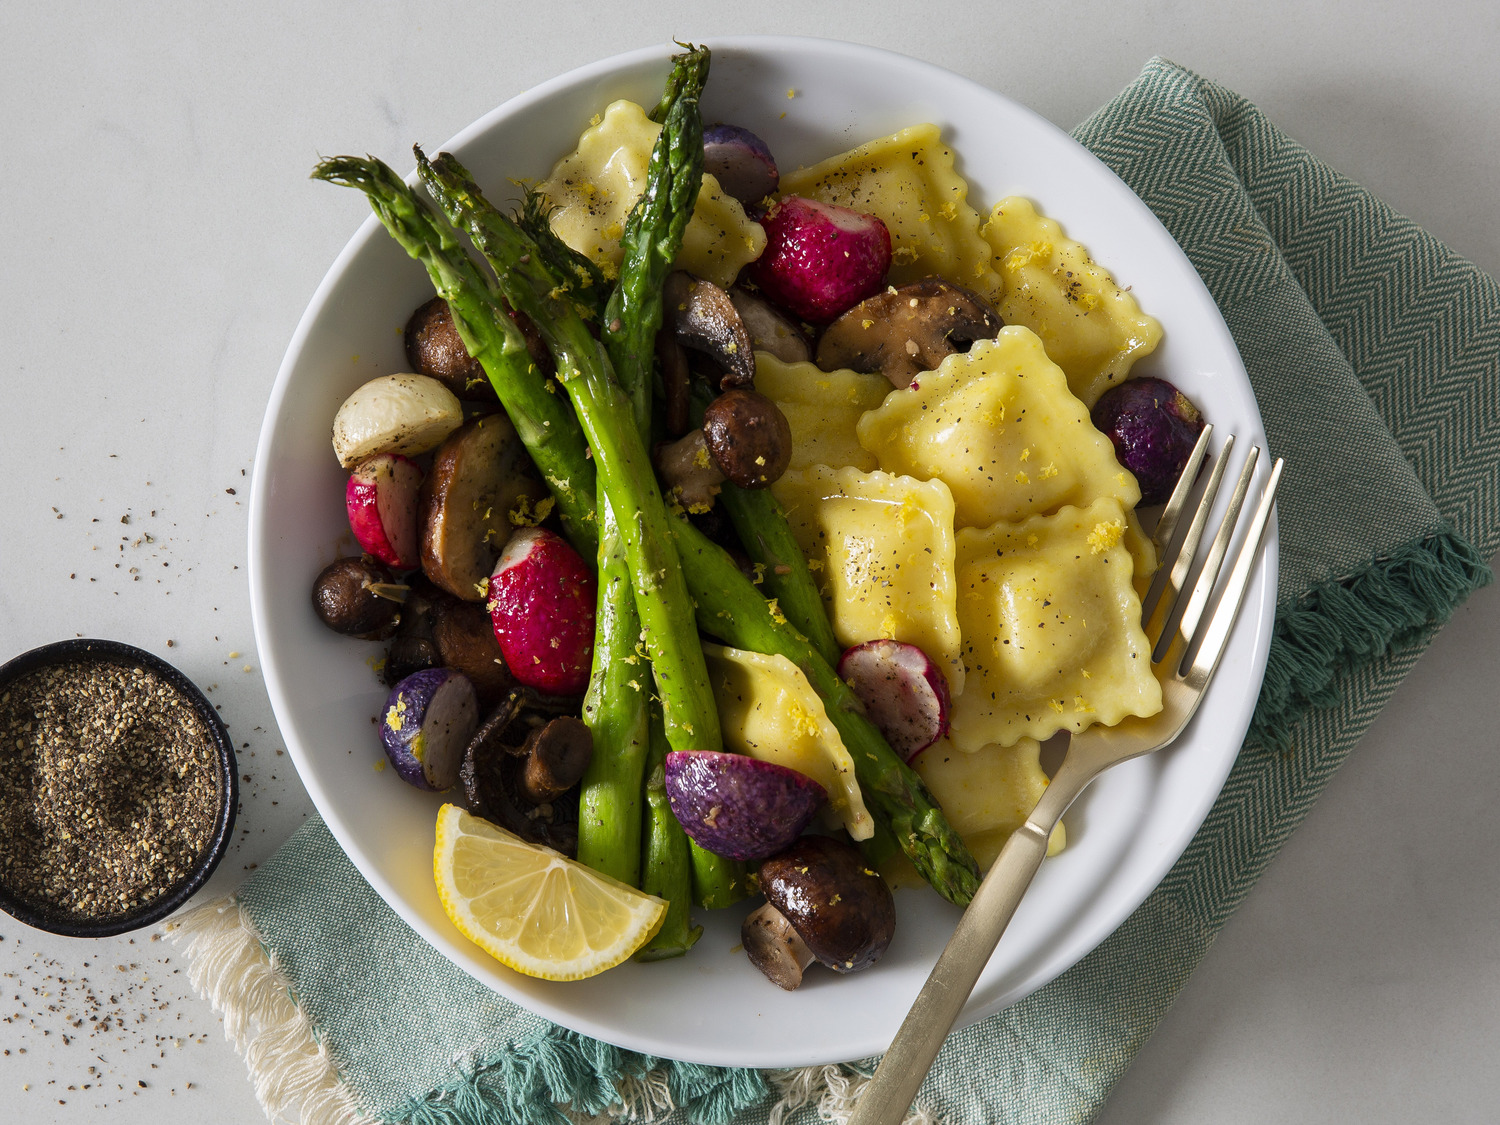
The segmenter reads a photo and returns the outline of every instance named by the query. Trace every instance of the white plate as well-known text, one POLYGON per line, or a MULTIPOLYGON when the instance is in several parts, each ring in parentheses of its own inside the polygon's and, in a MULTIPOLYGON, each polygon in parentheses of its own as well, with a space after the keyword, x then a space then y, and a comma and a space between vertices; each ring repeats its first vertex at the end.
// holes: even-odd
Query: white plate
MULTIPOLYGON (((799 992, 785 993, 768 984, 736 949, 742 908, 700 915, 706 934, 688 957, 670 962, 626 965, 583 983, 548 983, 514 974, 471 945, 448 922, 434 890, 430 861, 437 796, 420 794, 373 764, 382 756, 371 721, 386 695, 369 668, 380 650, 325 630, 308 607, 310 587, 321 566, 352 548, 343 507, 344 481, 329 444, 331 418, 346 395, 369 377, 407 369, 399 331, 412 310, 431 295, 427 279, 371 217, 357 232, 324 279, 295 334, 272 393, 259 445, 251 503, 250 580, 256 634, 270 697, 286 743, 314 803, 351 859, 380 894, 417 932, 461 968, 513 1000, 567 1027, 641 1052, 712 1064, 788 1066, 861 1058, 884 1050, 954 924, 958 913, 925 887, 899 891, 896 941, 877 967, 851 978, 813 971, 799 992)), ((1054 126, 1003 96, 925 63, 866 47, 821 40, 767 37, 716 40, 704 119, 739 122, 763 135, 783 168, 796 168, 912 123, 938 122, 981 211, 1008 193, 1026 195, 1088 247, 1166 328, 1166 343, 1139 369, 1167 377, 1197 401, 1220 430, 1265 444, 1258 410, 1230 334, 1192 266, 1149 210, 1103 165, 1054 126)), ((1143 900, 1186 846, 1219 791, 1246 729, 1263 672, 1274 609, 1275 531, 1219 675, 1188 735, 1170 751, 1117 768, 1094 785, 1068 816, 1070 848, 1045 864, 961 1018, 971 1023, 1027 995, 1085 956, 1143 900)), ((620 56, 555 79, 488 114, 447 144, 499 198, 511 177, 542 177, 606 103, 623 96, 654 105, 671 51, 664 47, 620 56)), ((353 137, 328 143, 361 151, 353 137)))

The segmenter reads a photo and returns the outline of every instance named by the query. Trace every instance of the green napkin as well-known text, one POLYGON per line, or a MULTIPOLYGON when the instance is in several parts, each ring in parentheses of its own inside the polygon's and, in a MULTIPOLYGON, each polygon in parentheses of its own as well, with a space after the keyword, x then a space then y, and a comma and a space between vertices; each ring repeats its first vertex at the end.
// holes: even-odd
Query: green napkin
MULTIPOLYGON (((1251 735, 1203 828, 1151 898, 1088 958, 1030 998, 950 1038, 918 1100, 934 1117, 955 1123, 1084 1122, 1096 1111, 1224 923, 1452 610, 1490 576, 1483 561, 1500 548, 1500 286, 1290 140, 1237 95, 1160 59, 1075 133, 1149 204, 1190 256, 1221 308, 1252 376, 1273 452, 1289 461, 1280 501, 1281 596, 1268 676, 1251 735)), ((720 1069, 642 1057, 557 1028, 481 987, 419 940, 368 887, 319 821, 309 822, 229 900, 196 910, 172 930, 188 947, 197 983, 224 1014, 269 1111, 301 1112, 302 1122, 410 1121, 428 1125, 559 1122, 599 1113, 648 1120, 789 1122, 842 1117, 871 1062, 784 1072, 720 1069)))

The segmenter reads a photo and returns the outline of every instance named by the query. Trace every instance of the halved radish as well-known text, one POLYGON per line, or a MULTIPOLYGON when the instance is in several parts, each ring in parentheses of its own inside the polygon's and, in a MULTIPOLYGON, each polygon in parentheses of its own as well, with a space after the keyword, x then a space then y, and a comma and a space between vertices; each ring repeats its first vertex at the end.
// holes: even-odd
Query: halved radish
POLYGON ((951 699, 948 683, 942 670, 919 647, 890 639, 877 639, 848 648, 840 659, 837 672, 850 685, 866 707, 867 716, 880 729, 894 750, 907 761, 945 735, 948 729, 951 699))
POLYGON ((399 570, 410 570, 419 565, 417 525, 418 500, 423 474, 420 467, 402 455, 385 453, 366 458, 355 467, 346 487, 346 507, 351 528, 362 549, 387 565, 399 570))
POLYGON ((444 791, 456 784, 465 748, 477 729, 479 716, 476 695, 471 682, 463 674, 443 667, 416 672, 402 680, 389 694, 379 730, 387 757, 403 780, 419 788, 444 791))
POLYGON ((688 836, 708 851, 735 860, 760 860, 785 850, 805 829, 827 795, 821 784, 791 768, 737 754, 708 751, 672 751, 666 755, 664 782, 671 809, 688 836))
POLYGON ((515 679, 527 686, 556 695, 579 694, 587 687, 595 631, 596 579, 579 554, 561 537, 543 528, 518 529, 507 541, 488 584, 488 607, 501 652, 515 679))

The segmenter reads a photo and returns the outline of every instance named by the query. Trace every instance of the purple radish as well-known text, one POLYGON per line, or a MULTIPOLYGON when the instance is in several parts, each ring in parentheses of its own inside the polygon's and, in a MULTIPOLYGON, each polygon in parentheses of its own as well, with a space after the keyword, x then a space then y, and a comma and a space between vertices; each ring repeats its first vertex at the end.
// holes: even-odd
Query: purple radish
POLYGON ((444 792, 456 784, 465 749, 477 729, 479 718, 476 693, 470 679, 458 672, 441 667, 417 671, 399 682, 390 693, 380 719, 381 739, 388 758, 402 779, 418 788, 444 792))
POLYGON ((396 570, 411 570, 419 565, 417 522, 419 493, 423 475, 421 468, 408 458, 397 454, 384 453, 365 458, 354 468, 346 488, 346 508, 351 528, 361 549, 396 570))
POLYGON ((1135 475, 1141 489, 1143 505, 1162 504, 1169 498, 1205 423, 1196 406, 1171 384, 1159 378, 1145 377, 1130 380, 1107 391, 1092 408, 1091 421, 1113 443, 1118 461, 1135 475))
POLYGON ((941 669, 919 647, 890 639, 877 639, 848 648, 839 661, 838 676, 850 685, 865 706, 867 715, 898 754, 908 761, 948 733, 951 698, 947 680, 941 669))
POLYGON ((760 137, 746 129, 732 125, 718 124, 704 129, 704 172, 713 175, 723 190, 748 208, 759 205, 766 197, 775 193, 779 183, 778 169, 768 147, 760 137))
POLYGON ((735 860, 758 860, 779 853, 800 836, 827 795, 821 785, 795 770, 738 754, 707 751, 671 751, 665 758, 665 787, 671 809, 688 836, 708 851, 735 860))

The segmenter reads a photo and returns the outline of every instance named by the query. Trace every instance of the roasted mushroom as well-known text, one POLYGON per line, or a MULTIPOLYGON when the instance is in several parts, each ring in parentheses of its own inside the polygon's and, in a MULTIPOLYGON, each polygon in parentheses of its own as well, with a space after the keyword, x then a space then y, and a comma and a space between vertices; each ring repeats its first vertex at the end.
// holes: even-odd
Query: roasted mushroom
POLYGON ((664 326, 679 345, 709 355, 722 370, 721 389, 752 385, 755 376, 754 345, 729 293, 713 284, 682 271, 675 271, 666 278, 663 290, 664 326))
POLYGON ((432 633, 438 602, 448 600, 450 596, 436 588, 419 574, 413 579, 401 611, 400 620, 385 660, 382 678, 387 685, 393 686, 416 671, 439 666, 442 662, 432 633))
POLYGON ((884 374, 896 388, 906 388, 922 372, 936 368, 946 356, 966 350, 975 340, 995 338, 1004 323, 986 300, 975 293, 936 277, 888 289, 857 304, 828 325, 817 345, 816 364, 826 372, 843 368, 884 374))
POLYGON ((887 950, 895 930, 894 900, 883 879, 867 865, 857 848, 828 836, 802 836, 787 850, 763 863, 758 876, 768 902, 745 919, 740 933, 748 958, 774 983, 787 991, 797 988, 813 959, 842 974, 871 966, 887 950))
POLYGON ((471 401, 494 401, 496 397, 481 364, 470 355, 459 334, 447 302, 441 297, 434 297, 416 310, 407 322, 404 333, 405 352, 413 370, 443 382, 458 398, 471 401))
POLYGON ((658 446, 654 453, 654 462, 665 491, 669 497, 689 513, 700 514, 711 509, 726 477, 709 452, 705 432, 701 427, 674 442, 658 446))
POLYGON ((322 570, 315 580, 312 596, 315 610, 322 621, 336 632, 362 639, 383 640, 396 632, 407 587, 396 582, 392 573, 385 565, 367 555, 340 558, 322 570))
POLYGON ((421 484, 418 518, 421 563, 424 573, 435 584, 464 601, 484 601, 484 586, 499 554, 514 529, 510 513, 544 500, 547 489, 535 476, 526 449, 506 415, 497 412, 472 419, 451 433, 435 453, 431 470, 421 484))
POLYGON ((459 774, 471 811, 529 840, 573 856, 577 848, 577 787, 592 755, 592 736, 587 726, 567 711, 577 710, 577 699, 544 695, 519 686, 511 691, 482 724, 467 747, 459 774))
POLYGON ((708 451, 724 476, 742 488, 763 488, 779 479, 789 465, 792 451, 792 436, 788 420, 772 400, 751 389, 735 388, 718 395, 705 411, 703 429, 708 451))
POLYGON ((799 326, 764 299, 746 289, 737 286, 729 291, 729 295, 750 336, 754 350, 768 352, 785 363, 812 361, 813 353, 806 335, 799 326))
POLYGON ((435 605, 431 625, 431 638, 441 665, 464 673, 474 685, 482 714, 501 702, 515 686, 515 680, 503 659, 489 614, 483 604, 442 597, 435 605))

